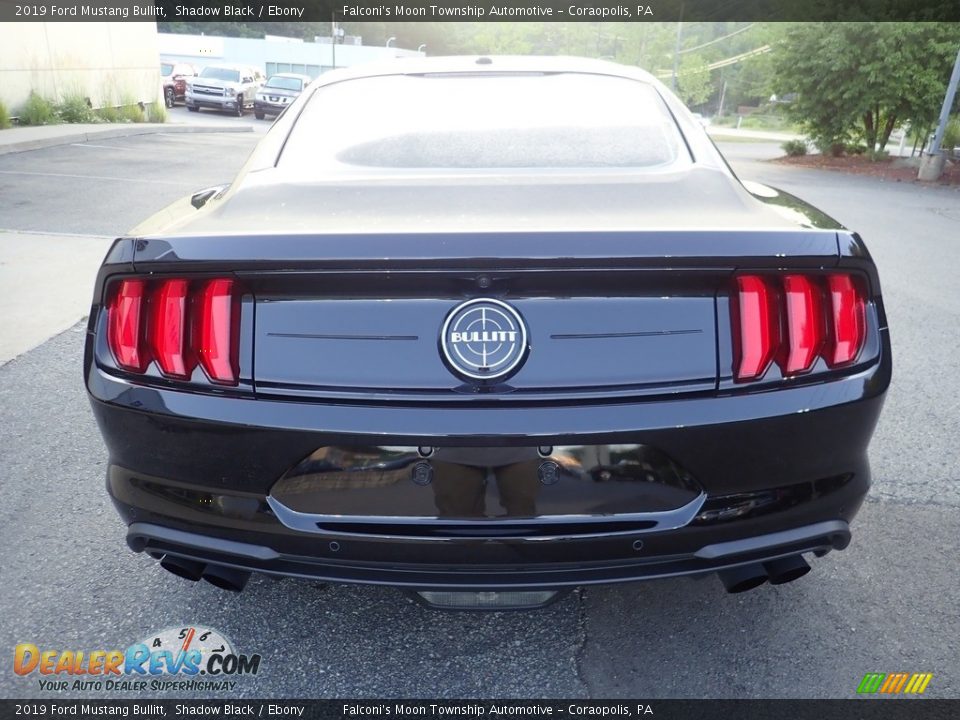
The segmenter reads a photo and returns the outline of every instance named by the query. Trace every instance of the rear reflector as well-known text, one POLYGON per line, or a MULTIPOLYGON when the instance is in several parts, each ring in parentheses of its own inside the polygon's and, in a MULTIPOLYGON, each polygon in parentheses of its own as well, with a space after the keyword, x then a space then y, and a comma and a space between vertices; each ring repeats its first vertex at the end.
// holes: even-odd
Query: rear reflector
POLYGON ((757 276, 738 276, 738 297, 739 321, 735 329, 739 336, 736 346, 738 352, 737 379, 743 381, 759 378, 766 372, 779 346, 779 321, 776 305, 776 294, 768 285, 764 278, 757 276))
POLYGON ((789 274, 781 276, 741 275, 736 278, 735 294, 732 300, 732 329, 734 337, 734 378, 738 383, 763 378, 775 358, 785 378, 810 371, 821 356, 831 369, 854 363, 866 339, 865 296, 863 283, 851 275, 839 272, 826 275, 789 274))
POLYGON ((150 360, 142 341, 141 329, 143 312, 145 282, 137 279, 128 279, 120 282, 108 305, 108 343, 118 365, 123 369, 135 372, 143 372, 150 360))
POLYGON ((145 373, 152 360, 163 376, 183 380, 190 379, 198 362, 211 382, 235 386, 238 380, 239 308, 237 289, 232 279, 221 279, 190 281, 180 277, 160 280, 128 279, 119 281, 112 289, 107 305, 107 339, 110 350, 119 367, 130 372, 145 373))

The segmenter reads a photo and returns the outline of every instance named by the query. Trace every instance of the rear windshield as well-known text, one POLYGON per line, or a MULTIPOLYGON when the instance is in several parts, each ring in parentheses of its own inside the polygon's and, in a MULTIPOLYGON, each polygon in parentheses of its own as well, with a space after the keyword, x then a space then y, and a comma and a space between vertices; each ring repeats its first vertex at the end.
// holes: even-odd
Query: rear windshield
POLYGON ((269 79, 265 87, 298 91, 302 90, 302 80, 298 78, 282 77, 273 76, 269 79))
POLYGON ((232 82, 239 82, 239 71, 234 69, 213 67, 206 67, 200 72, 199 77, 232 82))
POLYGON ((161 75, 165 76, 170 75, 173 71, 173 64, 165 63, 161 63, 161 75))
POLYGON ((473 170, 567 168, 654 168, 681 160, 682 140, 672 118, 655 89, 646 83, 618 77, 573 73, 539 74, 511 74, 491 75, 445 75, 373 77, 347 81, 320 88, 315 92, 292 130, 278 165, 308 167, 328 173, 380 173, 392 170, 473 170))

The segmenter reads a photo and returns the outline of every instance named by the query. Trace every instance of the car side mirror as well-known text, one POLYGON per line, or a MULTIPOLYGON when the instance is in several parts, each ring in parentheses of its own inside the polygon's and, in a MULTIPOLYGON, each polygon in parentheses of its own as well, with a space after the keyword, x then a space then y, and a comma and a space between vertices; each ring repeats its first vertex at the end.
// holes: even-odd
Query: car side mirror
POLYGON ((191 195, 191 205, 198 210, 205 206, 207 202, 224 191, 229 185, 221 185, 207 188, 191 195))

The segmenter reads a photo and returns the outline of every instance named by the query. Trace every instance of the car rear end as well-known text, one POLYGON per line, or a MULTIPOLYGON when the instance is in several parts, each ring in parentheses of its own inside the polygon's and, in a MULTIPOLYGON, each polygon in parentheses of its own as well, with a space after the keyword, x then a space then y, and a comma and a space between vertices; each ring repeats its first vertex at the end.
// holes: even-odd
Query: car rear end
MULTIPOLYGON (((868 444, 890 379, 891 354, 877 271, 861 240, 791 197, 768 190, 763 203, 731 178, 694 121, 665 93, 663 103, 682 129, 667 161, 646 147, 652 168, 626 173, 446 173, 304 181, 310 153, 297 153, 292 112, 278 121, 247 176, 176 232, 140 234, 117 241, 100 271, 88 329, 85 369, 93 409, 110 453, 107 488, 127 526, 127 542, 182 577, 240 590, 251 573, 399 586, 440 607, 536 607, 573 586, 717 572, 730 592, 794 580, 810 569, 803 557, 847 547, 852 521, 869 487, 868 444), (263 164, 263 153, 282 143, 286 159, 263 164)), ((498 143, 448 141, 461 160, 475 148, 503 157, 498 143)), ((340 152, 360 166, 369 144, 340 152)), ((380 137, 375 156, 391 158, 390 138, 380 137)), ((441 160, 436 145, 424 146, 431 162, 441 160)))

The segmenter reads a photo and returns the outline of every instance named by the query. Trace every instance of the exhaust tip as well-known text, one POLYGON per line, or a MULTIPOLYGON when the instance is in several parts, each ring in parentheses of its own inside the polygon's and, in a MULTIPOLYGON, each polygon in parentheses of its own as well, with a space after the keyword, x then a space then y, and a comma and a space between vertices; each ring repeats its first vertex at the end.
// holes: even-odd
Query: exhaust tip
POLYGON ((779 559, 763 564, 769 575, 769 580, 772 585, 778 585, 794 581, 807 574, 811 568, 801 555, 798 555, 779 559))
POLYGON ((767 581, 768 577, 766 570, 760 564, 754 564, 718 571, 718 575, 728 593, 735 594, 755 589, 767 581))
POLYGON ((202 563, 184 558, 170 555, 164 555, 160 560, 160 565, 169 572, 183 579, 195 582, 199 580, 204 567, 202 563))
POLYGON ((203 571, 202 578, 209 583, 220 589, 238 593, 244 589, 250 577, 249 572, 218 565, 208 565, 203 571))

